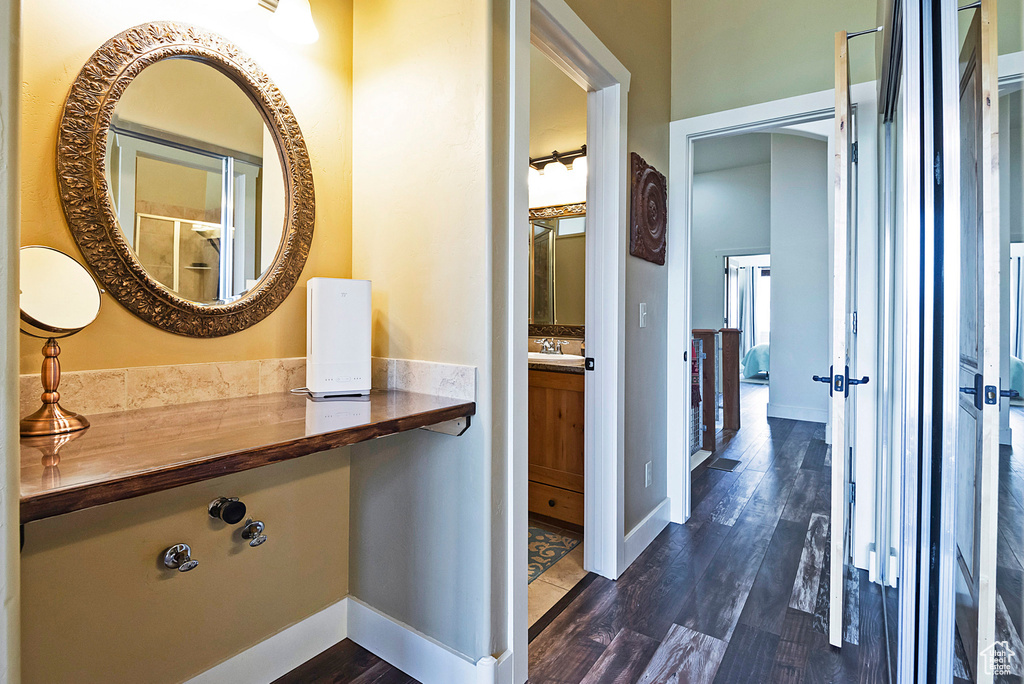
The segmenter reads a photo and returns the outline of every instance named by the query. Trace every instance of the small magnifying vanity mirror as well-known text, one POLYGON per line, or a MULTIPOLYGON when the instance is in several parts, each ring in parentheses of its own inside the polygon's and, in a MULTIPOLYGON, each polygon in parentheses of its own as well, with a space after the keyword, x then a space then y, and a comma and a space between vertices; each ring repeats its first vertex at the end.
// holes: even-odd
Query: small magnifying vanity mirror
POLYGON ((60 378, 59 349, 57 339, 70 336, 93 322, 98 314, 100 305, 100 291, 89 272, 70 256, 52 248, 40 246, 27 246, 20 249, 20 304, 23 333, 36 338, 45 339, 41 377, 43 390, 41 408, 20 421, 21 435, 32 436, 61 434, 81 430, 90 426, 87 418, 61 408, 57 390, 60 378))

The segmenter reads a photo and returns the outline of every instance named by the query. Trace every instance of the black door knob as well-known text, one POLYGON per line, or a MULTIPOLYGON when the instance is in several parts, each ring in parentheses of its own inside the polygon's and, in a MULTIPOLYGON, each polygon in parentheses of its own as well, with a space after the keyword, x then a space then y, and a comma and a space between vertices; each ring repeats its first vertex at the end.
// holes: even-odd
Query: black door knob
POLYGON ((222 520, 228 524, 237 524, 245 518, 246 510, 246 505, 236 497, 231 498, 221 497, 210 503, 208 511, 211 517, 222 520))

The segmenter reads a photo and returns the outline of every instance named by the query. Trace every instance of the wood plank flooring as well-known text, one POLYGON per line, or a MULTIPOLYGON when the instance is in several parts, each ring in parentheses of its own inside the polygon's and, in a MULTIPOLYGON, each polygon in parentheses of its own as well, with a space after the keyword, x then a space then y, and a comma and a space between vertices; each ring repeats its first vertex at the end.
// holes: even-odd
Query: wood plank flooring
MULTIPOLYGON (((616 583, 599 577, 530 644, 530 684, 567 684, 579 682, 665 683, 670 682, 858 682, 882 684, 889 681, 886 641, 895 637, 895 629, 885 630, 880 587, 868 581, 866 573, 849 567, 845 580, 844 648, 831 648, 827 639, 828 555, 830 460, 822 425, 764 418, 765 397, 744 393, 743 429, 734 433, 719 432, 717 455, 742 461, 733 473, 706 469, 695 474, 691 520, 685 525, 670 525, 616 583), (621 652, 625 644, 638 644, 628 663, 621 652)), ((895 610, 895 591, 889 591, 887 608, 895 610)))

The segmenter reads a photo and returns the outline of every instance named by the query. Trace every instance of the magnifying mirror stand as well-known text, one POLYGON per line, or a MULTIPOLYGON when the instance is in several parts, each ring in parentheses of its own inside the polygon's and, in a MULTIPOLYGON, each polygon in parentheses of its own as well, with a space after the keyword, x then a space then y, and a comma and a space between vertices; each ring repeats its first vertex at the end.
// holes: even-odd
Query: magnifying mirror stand
POLYGON ((64 409, 58 403, 60 395, 57 389, 60 381, 59 346, 55 338, 48 338, 42 349, 44 357, 41 372, 41 379, 43 390, 41 397, 43 403, 41 408, 20 421, 20 433, 24 436, 33 436, 54 435, 78 431, 89 427, 89 421, 84 417, 64 409))

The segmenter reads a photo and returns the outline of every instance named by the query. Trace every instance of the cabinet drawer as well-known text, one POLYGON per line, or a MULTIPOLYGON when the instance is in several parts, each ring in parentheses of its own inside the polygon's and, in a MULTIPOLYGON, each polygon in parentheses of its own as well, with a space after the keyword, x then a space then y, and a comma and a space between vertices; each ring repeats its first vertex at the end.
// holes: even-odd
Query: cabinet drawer
POLYGON ((577 525, 584 525, 584 499, 582 493, 562 489, 531 481, 529 485, 529 511, 577 525))

